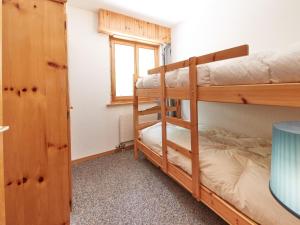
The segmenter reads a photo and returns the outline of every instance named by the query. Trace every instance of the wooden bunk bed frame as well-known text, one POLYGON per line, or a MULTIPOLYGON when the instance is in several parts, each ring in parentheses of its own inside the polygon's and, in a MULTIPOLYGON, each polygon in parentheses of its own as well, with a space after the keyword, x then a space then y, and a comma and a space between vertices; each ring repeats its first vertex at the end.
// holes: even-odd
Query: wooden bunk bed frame
POLYGON ((211 86, 197 86, 197 65, 222 60, 249 55, 249 49, 248 45, 241 46, 197 57, 192 57, 186 60, 149 70, 149 74, 161 73, 161 84, 159 88, 143 89, 137 89, 134 81, 134 98, 133 111, 135 132, 134 151, 135 159, 138 159, 138 150, 142 151, 151 162, 162 169, 162 171, 171 177, 191 193, 199 201, 201 201, 214 211, 228 223, 234 225, 253 225, 257 223, 245 215, 200 183, 198 132, 198 111, 197 102, 200 101, 229 103, 250 104, 296 107, 300 107, 300 83, 269 84, 247 85, 211 86), (162 124, 162 156, 153 151, 139 139, 139 131, 153 125, 159 122, 162 124), (186 149, 167 139, 166 127, 167 123, 173 124, 190 130, 191 134, 191 150, 186 149), (182 88, 167 88, 165 82, 165 73, 174 70, 185 67, 189 67, 189 86, 182 88), (181 169, 168 161, 167 154, 167 146, 191 159, 192 163, 192 174, 191 176, 181 169), (180 112, 180 100, 190 100, 190 121, 183 121, 179 112, 176 117, 167 116, 167 111, 175 111, 180 112), (145 98, 143 97, 160 99, 160 106, 156 106, 139 112, 139 98, 145 98), (161 119, 158 121, 152 121, 139 124, 139 116, 145 115, 154 113, 161 113, 161 119), (168 107, 166 103, 168 99, 177 99, 176 107, 168 107))

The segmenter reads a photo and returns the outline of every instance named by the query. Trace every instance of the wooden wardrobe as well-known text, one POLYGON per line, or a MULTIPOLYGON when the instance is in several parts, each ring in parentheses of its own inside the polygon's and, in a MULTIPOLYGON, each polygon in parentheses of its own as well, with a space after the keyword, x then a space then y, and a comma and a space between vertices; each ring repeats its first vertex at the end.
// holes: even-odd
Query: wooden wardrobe
POLYGON ((70 223, 71 188, 70 175, 70 157, 68 91, 66 29, 65 0, 3 0, 3 84, 2 88, 3 96, 3 124, 10 126, 10 130, 4 134, 4 152, 3 150, 5 211, 6 225, 61 225, 70 223))

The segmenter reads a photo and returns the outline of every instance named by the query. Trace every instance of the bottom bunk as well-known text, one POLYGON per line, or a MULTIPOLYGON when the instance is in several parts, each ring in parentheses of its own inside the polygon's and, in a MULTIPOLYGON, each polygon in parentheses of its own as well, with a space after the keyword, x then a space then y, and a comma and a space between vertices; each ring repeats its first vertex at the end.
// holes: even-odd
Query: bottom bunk
MULTIPOLYGON (((297 224, 300 222, 279 205, 272 196, 269 190, 269 174, 271 154, 271 142, 267 140, 259 138, 252 138, 230 132, 223 129, 208 129, 204 127, 199 127, 200 143, 201 143, 200 154, 200 178, 201 182, 200 191, 200 200, 212 209, 230 224, 264 224, 281 225, 279 224, 292 225, 297 224)), ((140 138, 137 142, 137 147, 144 152, 148 159, 158 166, 162 165, 161 153, 162 155, 161 125, 157 124, 141 131, 140 138)), ((168 147, 168 175, 172 177, 189 191, 192 192, 191 165, 190 159, 168 147)), ((168 125, 167 128, 168 140, 172 141, 185 148, 190 149, 190 132, 184 128, 168 125)))

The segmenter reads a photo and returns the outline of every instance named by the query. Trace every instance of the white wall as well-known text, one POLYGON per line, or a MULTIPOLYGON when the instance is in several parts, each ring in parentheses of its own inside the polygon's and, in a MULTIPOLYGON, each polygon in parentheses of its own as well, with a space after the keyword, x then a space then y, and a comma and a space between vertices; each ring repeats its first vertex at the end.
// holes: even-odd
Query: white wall
POLYGON ((71 134, 72 160, 113 149, 119 144, 118 129, 118 118, 120 113, 131 113, 132 107, 128 106, 116 107, 107 108, 106 104, 110 103, 110 64, 109 39, 107 35, 102 35, 97 32, 97 17, 96 13, 69 6, 67 7, 68 26, 68 43, 69 77, 70 105, 74 107, 71 113, 71 134))
MULTIPOLYGON (((300 41, 300 15, 299 11, 300 7, 300 1, 296 0, 253 0, 249 1, 233 0, 222 1, 216 0, 211 0, 194 7, 194 11, 188 19, 174 27, 172 31, 172 60, 176 61, 199 55, 240 45, 245 43, 250 45, 250 52, 255 52, 270 49, 276 49, 285 47, 294 42, 300 41)), ((218 126, 242 132, 254 136, 271 136, 271 125, 274 121, 300 119, 300 110, 288 108, 226 104, 206 103, 199 103, 200 121, 213 126, 218 126)), ((188 117, 188 111, 187 102, 184 105, 184 115, 188 117)))
POLYGON ((111 87, 110 72, 110 58, 109 39, 108 35, 101 34, 97 32, 97 27, 98 21, 96 12, 84 10, 74 7, 68 5, 67 10, 68 24, 67 22, 68 34, 69 86, 70 98, 70 105, 74 107, 71 113, 71 134, 72 160, 114 149, 119 143, 119 124, 118 126, 119 114, 132 114, 132 106, 122 106, 106 107, 110 100, 111 87))

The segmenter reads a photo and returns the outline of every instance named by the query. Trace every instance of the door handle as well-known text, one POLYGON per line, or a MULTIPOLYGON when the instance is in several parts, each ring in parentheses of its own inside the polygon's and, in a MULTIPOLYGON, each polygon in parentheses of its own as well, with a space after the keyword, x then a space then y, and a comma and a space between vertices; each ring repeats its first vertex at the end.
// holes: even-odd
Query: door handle
POLYGON ((0 133, 2 133, 8 130, 9 130, 9 126, 0 126, 0 133))

